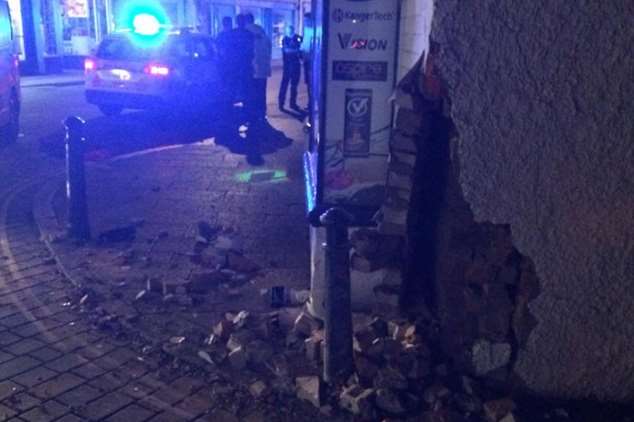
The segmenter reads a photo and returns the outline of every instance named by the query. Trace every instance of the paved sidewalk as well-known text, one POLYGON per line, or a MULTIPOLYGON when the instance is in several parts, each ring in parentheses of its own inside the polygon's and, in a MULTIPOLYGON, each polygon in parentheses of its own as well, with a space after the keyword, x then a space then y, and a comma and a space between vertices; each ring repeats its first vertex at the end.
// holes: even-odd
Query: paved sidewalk
POLYGON ((61 86, 82 85, 84 82, 84 75, 82 70, 65 70, 63 73, 46 75, 22 76, 20 80, 20 84, 22 88, 26 88, 48 86, 61 86))
POLYGON ((324 417, 310 404, 295 399, 294 387, 285 384, 266 400, 254 400, 248 386, 261 375, 246 369, 239 377, 221 367, 209 367, 200 357, 176 356, 164 347, 177 333, 187 339, 182 342, 185 349, 200 332, 210 333, 212 323, 225 312, 251 306, 253 310, 269 308, 260 291, 276 284, 306 288, 308 280, 308 254, 302 192, 301 155, 304 145, 300 122, 275 112, 271 120, 274 128, 260 134, 208 140, 194 144, 175 146, 87 164, 89 204, 94 239, 108 230, 136 225, 134 241, 91 243, 79 247, 63 238, 51 243, 57 255, 52 255, 39 238, 53 240, 63 227, 63 175, 51 169, 46 180, 34 176, 33 181, 5 187, 0 202, 0 421, 243 421, 270 421, 320 420, 324 417), (134 299, 146 286, 145 272, 166 281, 187 282, 193 272, 208 271, 198 258, 207 264, 215 259, 215 244, 197 251, 196 239, 200 220, 220 230, 216 240, 230 241, 240 265, 254 264, 261 268, 227 289, 202 294, 203 303, 165 302, 152 292, 139 304, 134 299))

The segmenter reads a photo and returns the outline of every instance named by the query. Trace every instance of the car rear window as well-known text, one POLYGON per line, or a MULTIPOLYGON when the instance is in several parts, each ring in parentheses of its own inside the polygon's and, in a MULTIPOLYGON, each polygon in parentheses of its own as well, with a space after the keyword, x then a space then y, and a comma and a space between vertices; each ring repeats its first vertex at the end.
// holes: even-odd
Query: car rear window
POLYGON ((141 61, 156 57, 158 54, 158 48, 142 48, 134 45, 131 40, 125 37, 114 37, 103 40, 97 51, 97 57, 100 58, 110 60, 116 60, 141 61))
POLYGON ((100 45, 97 51, 97 57, 102 59, 111 60, 140 61, 159 58, 184 59, 188 58, 201 59, 210 59, 213 54, 210 42, 202 37, 194 37, 168 36, 161 46, 151 48, 138 46, 126 36, 116 36, 104 40, 100 45))

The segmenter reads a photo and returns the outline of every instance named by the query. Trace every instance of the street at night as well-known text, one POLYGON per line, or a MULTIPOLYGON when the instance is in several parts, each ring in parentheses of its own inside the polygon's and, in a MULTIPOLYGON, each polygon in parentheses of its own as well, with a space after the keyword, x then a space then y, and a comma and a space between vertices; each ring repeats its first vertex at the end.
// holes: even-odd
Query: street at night
POLYGON ((0 422, 597 422, 634 422, 634 296, 631 291, 634 262, 634 105, 632 0, 568 2, 507 0, 472 2, 451 0, 0 0, 0 422))

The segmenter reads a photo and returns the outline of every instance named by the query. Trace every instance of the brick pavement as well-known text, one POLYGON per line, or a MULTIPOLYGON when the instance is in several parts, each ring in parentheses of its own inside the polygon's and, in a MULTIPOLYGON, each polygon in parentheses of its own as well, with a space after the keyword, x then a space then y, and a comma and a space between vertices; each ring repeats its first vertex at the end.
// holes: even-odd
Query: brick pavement
MULTIPOLYGON (((117 338, 98 330, 71 303, 72 284, 64 276, 42 242, 34 221, 33 203, 45 182, 60 180, 64 163, 47 159, 35 153, 35 144, 20 142, 2 151, 0 171, 0 329, 0 421, 47 421, 126 420, 130 421, 265 420, 319 420, 311 406, 299 403, 254 403, 246 387, 236 386, 222 374, 201 373, 186 365, 165 362, 160 352, 146 355, 135 338, 117 338)), ((263 160, 263 167, 255 168, 247 161, 245 151, 224 145, 197 144, 155 155, 173 167, 178 162, 185 164, 199 159, 199 168, 193 175, 177 170, 157 175, 173 195, 158 198, 150 207, 157 217, 155 227, 168 226, 176 238, 191 236, 191 227, 164 219, 166 208, 193 219, 192 211, 208 218, 210 209, 229 226, 257 222, 245 237, 245 244, 260 262, 270 264, 274 259, 277 269, 271 282, 285 278, 306 283, 306 265, 300 248, 303 226, 298 227, 298 221, 303 218, 300 155, 302 150, 300 125, 296 124, 293 148, 280 149, 264 144, 258 152, 263 160), (193 207, 173 205, 195 194, 197 188, 178 190, 178 184, 204 186, 209 194, 193 207), (262 252, 276 248, 277 252, 275 259, 262 252), (284 170, 283 180, 275 180, 277 170, 284 170), (223 183, 223 189, 215 190, 216 183, 223 183), (271 243, 271 237, 284 240, 271 243), (298 231, 298 235, 288 236, 289 232, 298 231), (293 187, 283 181, 293 180, 293 187), (210 155, 217 161, 206 161, 210 155)), ((141 155, 135 158, 96 165, 93 175, 127 167, 131 174, 142 178, 148 156, 141 155)), ((104 192, 97 199, 99 206, 111 211, 104 192)), ((163 245, 164 253, 172 253, 174 245, 163 245)), ((129 203, 134 204, 134 196, 127 191, 129 203)), ((116 219, 106 220, 106 224, 116 224, 116 219)))
POLYGON ((3 204, 5 211, 0 232, 0 421, 38 421, 123 420, 132 421, 161 420, 171 413, 178 414, 186 420, 195 420, 206 412, 207 408, 198 407, 193 411, 175 407, 187 398, 196 397, 186 386, 201 384, 195 378, 183 377, 178 385, 170 386, 152 373, 152 364, 140 362, 131 344, 118 342, 95 331, 77 314, 64 305, 68 283, 48 258, 49 252, 40 241, 30 212, 34 191, 26 190, 10 196, 3 204), (157 400, 153 405, 144 405, 143 399, 158 390, 178 398, 171 402, 157 400), (130 362, 139 363, 133 372, 130 362))

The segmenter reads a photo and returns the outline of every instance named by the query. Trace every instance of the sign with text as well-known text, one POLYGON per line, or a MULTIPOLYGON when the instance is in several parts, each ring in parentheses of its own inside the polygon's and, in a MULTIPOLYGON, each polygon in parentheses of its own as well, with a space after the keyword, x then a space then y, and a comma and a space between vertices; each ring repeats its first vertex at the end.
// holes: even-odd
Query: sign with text
POLYGON ((325 203, 378 208, 384 196, 392 112, 392 106, 389 101, 394 89, 398 35, 398 0, 329 0, 327 9, 329 16, 324 16, 326 32, 323 37, 327 40, 326 62, 322 68, 326 73, 326 105, 324 113, 324 162, 323 199, 325 203))

